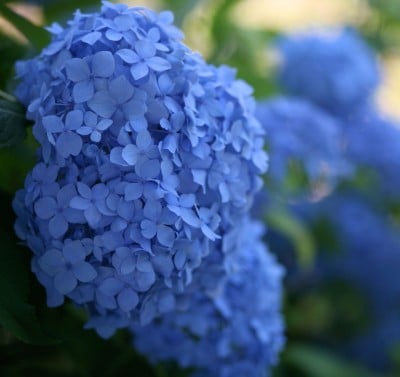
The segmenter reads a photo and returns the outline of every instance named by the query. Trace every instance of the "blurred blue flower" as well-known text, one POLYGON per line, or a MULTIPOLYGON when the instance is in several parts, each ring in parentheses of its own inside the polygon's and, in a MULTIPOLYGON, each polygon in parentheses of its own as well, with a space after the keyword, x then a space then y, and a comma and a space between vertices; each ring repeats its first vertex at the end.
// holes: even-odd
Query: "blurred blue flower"
POLYGON ((355 165, 360 168, 375 174, 377 183, 374 189, 380 189, 387 195, 394 197, 398 196, 398 188, 400 184, 400 124, 387 118, 372 106, 368 106, 361 109, 345 122, 344 129, 346 144, 346 157, 355 165))
POLYGON ((306 176, 309 183, 325 182, 332 185, 337 179, 346 175, 350 172, 350 165, 345 161, 342 128, 339 121, 310 103, 299 99, 293 99, 282 97, 276 99, 260 101, 257 106, 256 115, 266 131, 269 154, 269 174, 272 180, 281 183, 288 177, 291 163, 297 163, 302 169, 306 176))
POLYGON ((363 314, 368 321, 366 327, 362 330, 348 335, 346 340, 340 346, 346 353, 365 365, 381 370, 387 368, 390 364, 391 347, 400 344, 400 320, 397 312, 400 307, 400 286, 398 282, 398 271, 400 267, 400 238, 394 222, 389 217, 381 208, 376 207, 359 193, 351 193, 331 196, 320 202, 303 206, 297 209, 298 213, 311 224, 317 224, 323 221, 328 222, 332 233, 330 236, 335 238, 338 242, 320 245, 318 269, 319 282, 320 286, 329 282, 344 281, 357 289, 365 300, 367 309, 363 314))
POLYGON ((368 102, 379 83, 380 75, 378 66, 373 52, 353 29, 334 30, 314 31, 294 36, 288 36, 279 40, 278 47, 282 55, 282 62, 278 74, 280 83, 290 94, 305 98, 328 111, 339 115, 344 116, 368 102))
MULTIPOLYGON (((208 65, 182 43, 182 33, 172 25, 173 16, 168 12, 157 14, 145 8, 129 8, 124 5, 104 2, 100 13, 82 14, 78 10, 66 28, 54 23, 49 29, 53 36, 52 42, 33 60, 18 63, 16 68, 20 83, 16 91, 17 98, 27 106, 27 116, 34 121, 33 132, 40 145, 38 164, 27 177, 24 190, 17 194, 14 205, 17 215, 16 232, 34 252, 33 270, 46 288, 49 305, 61 305, 65 295, 77 303, 88 307, 91 317, 87 325, 107 337, 128 321, 149 322, 160 313, 174 309, 176 295, 182 293, 208 255, 219 255, 223 267, 225 253, 221 246, 221 236, 232 231, 235 225, 247 212, 262 181, 258 175, 266 170, 266 155, 263 151, 264 130, 253 115, 255 105, 250 87, 236 79, 233 69, 208 65), (79 253, 79 265, 92 266, 94 279, 79 275, 69 256, 62 255, 64 247, 79 240, 85 240, 85 254, 79 253), (50 268, 44 261, 55 255, 57 249, 58 266, 50 268), (58 283, 61 275, 69 277, 65 287, 58 283)), ((220 268, 215 280, 224 279, 225 268, 220 268)))
MULTIPOLYGON (((193 376, 231 377, 236 376, 264 376, 269 375, 268 369, 277 362, 277 356, 284 343, 282 318, 280 312, 281 282, 283 271, 272 256, 265 248, 260 239, 263 232, 263 225, 246 219, 239 227, 238 236, 234 245, 234 250, 225 261, 230 267, 225 282, 211 289, 204 290, 205 279, 210 278, 214 269, 220 265, 219 260, 215 260, 211 254, 199 268, 204 272, 195 276, 186 293, 179 297, 179 308, 174 312, 168 313, 159 320, 144 327, 132 325, 135 347, 154 363, 164 360, 176 361, 182 367, 196 367, 193 376)), ((229 243, 228 237, 225 241, 229 243)))

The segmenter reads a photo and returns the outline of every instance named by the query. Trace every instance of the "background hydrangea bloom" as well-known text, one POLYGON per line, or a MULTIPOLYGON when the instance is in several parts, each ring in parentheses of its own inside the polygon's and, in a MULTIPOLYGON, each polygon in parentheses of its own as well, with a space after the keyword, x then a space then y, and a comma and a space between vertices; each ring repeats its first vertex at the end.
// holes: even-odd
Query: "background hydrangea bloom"
POLYGON ((321 202, 304 206, 299 212, 307 221, 313 224, 324 222, 329 224, 330 236, 336 239, 337 243, 320 244, 320 258, 318 272, 320 285, 339 280, 349 283, 361 292, 366 304, 366 309, 363 313, 364 319, 367 324, 363 329, 347 335, 345 351, 362 363, 381 370, 389 365, 390 348, 399 343, 400 338, 399 334, 400 322, 396 313, 400 303, 400 288, 398 282, 398 271, 400 264, 400 240, 395 225, 387 215, 379 211, 369 202, 359 194, 352 193, 345 195, 335 195, 321 202))
MULTIPOLYGON (((176 361, 182 367, 192 366, 199 369, 193 376, 214 376, 218 377, 247 376, 266 376, 269 366, 275 364, 277 355, 283 344, 283 325, 280 313, 281 280, 283 271, 274 258, 265 248, 261 240, 263 228, 260 223, 247 220, 240 226, 240 236, 228 261, 231 271, 225 283, 218 291, 210 292, 197 288, 202 284, 201 280, 194 279, 190 291, 179 299, 186 310, 169 313, 146 327, 132 326, 135 347, 154 362, 165 360, 176 361)), ((215 261, 207 259, 201 268, 213 268, 215 261)))
POLYGON ((376 189, 380 188, 385 194, 395 198, 398 194, 398 188, 400 184, 400 130, 398 122, 392 120, 381 114, 378 110, 371 106, 366 106, 353 115, 346 123, 344 130, 346 142, 347 158, 361 169, 372 172, 375 176, 376 184, 376 189))
POLYGON ((298 99, 287 99, 282 97, 275 99, 262 101, 257 104, 256 115, 266 131, 268 148, 270 153, 269 172, 271 179, 279 182, 285 179, 289 173, 288 169, 291 163, 296 162, 301 166, 307 178, 310 183, 320 182, 333 183, 337 177, 342 176, 349 172, 349 167, 343 157, 344 148, 340 122, 322 110, 308 102, 298 99))
POLYGON ((33 270, 47 290, 50 305, 59 305, 65 296, 88 307, 94 319, 88 323, 107 337, 130 317, 147 324, 158 314, 175 308, 175 296, 192 280, 192 272, 197 269, 208 254, 222 253, 220 240, 247 211, 262 181, 257 175, 266 169, 266 156, 262 149, 264 131, 253 115, 254 103, 250 88, 244 82, 235 80, 235 72, 227 67, 218 68, 208 65, 181 43, 182 33, 172 25, 172 15, 168 12, 157 14, 145 8, 133 8, 104 2, 100 13, 82 14, 78 11, 65 29, 57 24, 51 25, 52 41, 34 60, 18 63, 17 72, 21 82, 16 92, 17 98, 28 107, 27 116, 34 121, 33 132, 40 145, 38 164, 27 177, 24 190, 17 194, 14 205, 18 217, 16 231, 33 251, 33 270), (68 284, 60 285, 60 275, 68 277, 68 284), (71 254, 71 245, 77 246, 76 255, 71 254))
POLYGON ((280 40, 278 45, 283 58, 278 74, 279 81, 288 92, 294 95, 305 98, 327 110, 337 114, 344 115, 368 101, 379 83, 379 72, 377 63, 372 52, 363 40, 351 29, 344 29, 340 30, 331 30, 323 32, 311 32, 300 35, 284 37, 280 40))

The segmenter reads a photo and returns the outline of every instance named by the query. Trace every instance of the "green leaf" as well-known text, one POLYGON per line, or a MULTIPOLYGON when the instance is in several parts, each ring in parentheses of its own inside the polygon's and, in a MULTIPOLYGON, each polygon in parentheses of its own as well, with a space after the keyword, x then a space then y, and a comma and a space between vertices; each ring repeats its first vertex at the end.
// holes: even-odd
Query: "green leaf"
POLYGON ((36 314, 35 307, 28 302, 30 269, 29 271, 29 258, 26 254, 26 251, 16 245, 11 237, 2 229, 0 229, 0 240, 1 244, 0 259, 0 324, 19 339, 25 342, 35 344, 46 344, 57 343, 56 339, 50 337, 44 333, 38 320, 36 314))
POLYGON ((24 108, 20 105, 18 103, 0 99, 0 148, 8 147, 20 143, 24 139, 25 135, 25 126, 27 122, 25 118, 25 112, 24 108))
POLYGON ((269 227, 277 231, 287 237, 293 244, 298 255, 298 262, 303 267, 309 267, 313 262, 315 257, 316 249, 313 237, 303 223, 289 212, 283 208, 274 207, 268 210, 265 219, 269 227))
POLYGON ((1 2, 0 3, 0 14, 17 28, 28 40, 36 49, 40 50, 44 47, 49 44, 50 40, 50 34, 46 30, 41 27, 35 25, 25 18, 18 14, 1 2))
POLYGON ((321 350, 314 347, 303 344, 293 344, 285 350, 285 357, 286 361, 294 365, 308 377, 354 377, 358 376, 367 377, 383 377, 382 375, 371 372, 356 364, 350 363, 327 351, 321 350))

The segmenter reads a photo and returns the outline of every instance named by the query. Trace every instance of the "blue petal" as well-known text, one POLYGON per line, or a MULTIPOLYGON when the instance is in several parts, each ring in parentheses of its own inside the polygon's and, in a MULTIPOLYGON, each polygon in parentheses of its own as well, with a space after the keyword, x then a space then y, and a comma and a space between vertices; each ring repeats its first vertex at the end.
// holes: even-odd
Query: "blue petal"
POLYGON ((143 209, 144 216, 148 219, 155 221, 159 220, 161 215, 162 209, 161 203, 158 201, 149 199, 146 202, 143 209))
POLYGON ((152 138, 150 134, 147 130, 143 130, 137 133, 136 140, 137 147, 141 150, 146 150, 153 142, 152 143, 152 138))
POLYGON ((38 263, 41 269, 46 273, 51 276, 54 276, 63 270, 65 265, 63 257, 61 252, 57 250, 49 250, 39 258, 38 263))
POLYGON ((100 284, 98 289, 104 294, 108 296, 114 296, 120 292, 124 285, 124 283, 118 279, 114 278, 109 278, 105 280, 100 284))
POLYGON ((114 22, 116 26, 119 31, 128 31, 134 24, 134 20, 131 14, 122 14, 124 15, 120 15, 114 18, 114 22))
POLYGON ((159 225, 157 228, 157 240, 164 246, 168 247, 168 248, 172 247, 173 244, 175 240, 175 231, 171 228, 165 225, 159 225))
POLYGON ((98 41, 101 37, 103 35, 99 32, 92 32, 90 33, 85 35, 81 40, 81 41, 90 45, 92 45, 98 41))
POLYGON ((65 260, 71 264, 75 264, 84 260, 86 256, 86 252, 80 240, 75 240, 65 244, 62 252, 65 260))
POLYGON ((140 59, 136 53, 129 49, 119 49, 116 54, 121 57, 121 59, 125 62, 129 64, 132 64, 138 62, 140 59))
POLYGON ((154 159, 150 160, 146 160, 143 162, 135 166, 135 170, 140 177, 147 179, 153 179, 158 177, 160 173, 160 163, 157 159, 154 159))
POLYGON ((58 238, 62 236, 67 232, 68 228, 68 223, 65 219, 63 215, 59 214, 58 214, 52 218, 49 223, 49 231, 51 235, 55 238, 58 238))
POLYGON ((136 164, 137 160, 138 151, 136 146, 132 144, 129 144, 122 149, 122 157, 123 159, 127 164, 132 166, 136 164))
POLYGON ((45 198, 40 198, 35 204, 35 212, 38 217, 44 220, 50 219, 55 214, 57 209, 57 205, 56 200, 52 197, 43 197, 45 198))
POLYGON ((83 112, 80 110, 72 110, 71 112, 70 110, 66 116, 65 123, 65 128, 68 130, 75 130, 79 128, 82 125, 83 121, 83 112))
POLYGON ((147 60, 147 63, 150 68, 157 72, 162 72, 170 69, 171 68, 171 64, 166 60, 157 56, 155 56, 147 60))
POLYGON ((154 56, 156 52, 156 49, 153 43, 147 40, 139 40, 135 45, 135 50, 137 51, 138 55, 145 59, 150 58, 154 56))
POLYGON ((55 133, 56 132, 62 132, 64 128, 64 124, 61 119, 58 116, 52 115, 48 116, 43 117, 42 121, 43 125, 47 132, 55 133))
POLYGON ((114 72, 115 66, 114 58, 110 51, 100 51, 93 56, 92 65, 92 71, 94 75, 95 76, 102 77, 106 78, 111 76, 114 72))
POLYGON ((175 298, 172 293, 168 293, 161 296, 158 301, 158 308, 161 314, 162 313, 167 313, 172 311, 173 310, 174 310, 176 303, 175 298))
POLYGON ((71 155, 76 156, 80 153, 83 144, 80 136, 73 132, 68 131, 58 136, 56 143, 56 148, 58 152, 62 157, 66 158, 71 155))
POLYGON ((133 96, 134 90, 133 86, 131 85, 125 76, 121 75, 120 76, 109 82, 109 91, 110 95, 117 104, 122 104, 126 102, 133 96))
POLYGON ((131 68, 130 71, 132 75, 135 80, 138 80, 142 78, 147 76, 149 72, 149 70, 148 66, 144 63, 136 63, 138 64, 134 64, 131 68))
POLYGON ((116 147, 112 149, 110 155, 110 162, 112 162, 114 164, 122 166, 127 166, 127 165, 126 161, 122 158, 122 150, 124 150, 120 147, 116 147))
POLYGON ((74 209, 82 210, 86 210, 91 204, 90 200, 86 198, 83 198, 79 196, 75 196, 77 197, 72 198, 70 202, 70 207, 74 209))
POLYGON ((89 186, 82 182, 77 182, 76 185, 78 192, 83 198, 90 199, 92 198, 92 192, 89 186))
POLYGON ((81 262, 77 263, 74 265, 72 270, 76 278, 80 281, 86 283, 91 281, 97 277, 97 273, 95 269, 89 263, 85 262, 81 262))
POLYGON ((128 312, 132 310, 136 307, 139 302, 139 298, 136 292, 131 289, 127 288, 126 288, 122 290, 122 291, 117 297, 117 301, 119 306, 123 311, 128 312))
POLYGON ((107 91, 103 90, 95 93, 91 100, 89 100, 87 104, 91 110, 92 110, 97 114, 102 117, 106 118, 110 118, 114 113, 116 109, 116 106, 113 100, 107 91))
POLYGON ((92 81, 90 80, 85 80, 79 82, 75 84, 72 92, 73 98, 76 103, 81 103, 85 102, 89 100, 93 97, 94 91, 94 86, 92 81))
POLYGON ((67 61, 65 64, 67 75, 67 76, 71 81, 76 82, 77 82, 89 79, 90 75, 90 70, 88 65, 85 60, 78 58, 74 58, 72 59, 67 61))
POLYGON ((157 227, 155 223, 146 219, 141 222, 141 232, 144 237, 148 239, 151 239, 155 236, 157 232, 157 227))
POLYGON ((56 289, 56 290, 62 294, 67 294, 74 290, 77 285, 77 281, 75 277, 71 271, 65 271, 56 275, 54 279, 54 285, 56 289))
POLYGON ((101 219, 101 214, 98 210, 94 205, 90 205, 84 212, 85 218, 86 218, 89 224, 92 228, 95 228, 99 223, 101 219))
POLYGON ((105 35, 107 39, 114 42, 115 41, 120 41, 122 39, 123 35, 115 30, 110 29, 106 31, 105 35))
POLYGON ((143 185, 140 183, 128 183, 125 187, 124 192, 126 201, 130 201, 138 199, 142 196, 143 192, 143 185))

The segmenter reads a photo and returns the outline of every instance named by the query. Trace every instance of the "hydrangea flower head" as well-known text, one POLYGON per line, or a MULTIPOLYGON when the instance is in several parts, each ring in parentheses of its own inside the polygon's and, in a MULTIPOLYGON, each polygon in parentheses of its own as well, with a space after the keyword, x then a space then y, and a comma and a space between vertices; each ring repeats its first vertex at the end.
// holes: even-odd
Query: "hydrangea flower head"
POLYGON ((266 156, 262 149, 263 131, 253 114, 254 104, 250 89, 244 82, 236 80, 234 71, 226 67, 217 68, 207 64, 181 42, 182 33, 172 25, 172 15, 168 11, 158 14, 144 8, 135 8, 104 2, 99 13, 83 14, 78 11, 65 29, 56 24, 49 29, 53 36, 52 42, 33 60, 17 63, 17 73, 21 81, 15 95, 28 107, 27 116, 34 121, 33 132, 40 144, 39 161, 27 178, 24 189, 17 194, 14 206, 18 216, 16 231, 34 253, 32 266, 39 280, 47 289, 49 304, 58 306, 65 297, 88 307, 93 319, 88 325, 108 336, 131 317, 147 324, 158 314, 172 309, 175 304, 175 293, 183 290, 206 255, 221 252, 220 239, 247 210, 260 184, 259 174, 266 169, 266 156))
MULTIPOLYGON (((280 313, 281 281, 283 271, 274 258, 265 248, 260 239, 264 229, 260 223, 247 220, 241 225, 240 235, 234 247, 235 251, 230 255, 229 262, 231 271, 221 289, 211 294, 195 288, 201 283, 193 280, 194 290, 185 294, 180 298, 185 305, 185 310, 168 313, 159 320, 144 327, 132 326, 135 347, 155 363, 164 360, 173 360, 183 367, 193 367, 197 369, 194 376, 233 377, 238 376, 259 377, 267 375, 269 366, 276 364, 278 354, 284 342, 282 319, 280 313)), ((213 261, 206 260, 205 268, 213 267, 213 261)))
POLYGON ((306 176, 308 182, 313 183, 319 182, 332 183, 339 177, 348 173, 350 167, 345 161, 343 156, 344 152, 342 138, 341 125, 335 118, 307 101, 282 97, 258 103, 256 115, 266 131, 268 138, 267 144, 270 152, 269 175, 272 179, 280 183, 288 176, 290 163, 297 162, 306 176))
POLYGON ((279 72, 279 81, 288 92, 294 95, 306 98, 327 110, 340 115, 345 115, 367 102, 379 83, 379 75, 378 66, 373 53, 357 33, 351 29, 310 32, 302 35, 290 36, 280 39, 279 48, 282 54, 283 59, 279 72))
POLYGON ((398 122, 387 118, 372 106, 365 106, 357 112, 346 122, 345 133, 347 149, 347 158, 362 169, 366 169, 374 173, 377 177, 378 185, 386 195, 394 196, 398 196, 398 188, 400 184, 400 127, 398 122))
POLYGON ((333 195, 320 202, 303 206, 298 213, 310 224, 319 224, 323 221, 329 224, 330 232, 337 242, 320 245, 320 250, 318 278, 320 287, 327 283, 345 282, 356 288, 365 303, 365 307, 362 314, 366 322, 363 328, 354 331, 353 335, 347 334, 346 339, 340 342, 341 351, 362 363, 382 371, 390 365, 390 352, 400 342, 400 321, 397 314, 400 303, 400 287, 398 283, 398 271, 400 267, 400 239, 397 228, 384 211, 375 209, 373 204, 359 193, 348 193, 340 195, 333 195))

